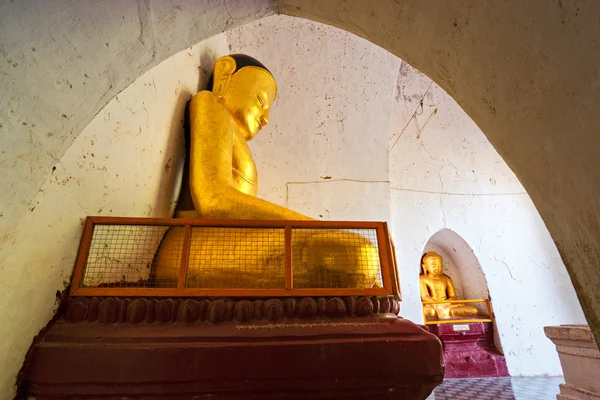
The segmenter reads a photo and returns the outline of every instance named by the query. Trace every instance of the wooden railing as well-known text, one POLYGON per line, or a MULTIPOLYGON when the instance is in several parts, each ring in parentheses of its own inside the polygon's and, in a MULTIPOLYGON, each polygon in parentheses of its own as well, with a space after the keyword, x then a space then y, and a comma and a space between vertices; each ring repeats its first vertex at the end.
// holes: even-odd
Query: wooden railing
POLYGON ((475 322, 493 322, 493 314, 491 306, 489 299, 471 299, 467 300, 456 300, 434 301, 426 301, 422 302, 423 308, 422 306, 423 318, 425 325, 442 324, 474 323, 475 322), (452 319, 428 319, 425 314, 425 305, 446 304, 466 304, 469 303, 485 303, 488 315, 486 316, 478 316, 471 318, 466 318, 462 319, 458 318, 452 319))
POLYGON ((71 296, 166 296, 173 297, 190 296, 213 297, 234 297, 325 296, 380 296, 393 295, 400 300, 400 289, 393 247, 389 235, 386 222, 294 221, 230 220, 167 218, 87 217, 72 278, 70 292, 71 296), (186 277, 189 267, 190 246, 193 227, 222 228, 269 228, 282 229, 284 233, 285 287, 271 289, 259 288, 205 288, 185 287, 186 277), (183 227, 183 241, 176 287, 110 287, 99 285, 83 285, 92 241, 96 227, 105 225, 171 227, 183 227), (357 288, 294 288, 294 275, 292 259, 292 233, 294 229, 350 230, 355 229, 370 229, 375 231, 380 265, 381 287, 357 288))

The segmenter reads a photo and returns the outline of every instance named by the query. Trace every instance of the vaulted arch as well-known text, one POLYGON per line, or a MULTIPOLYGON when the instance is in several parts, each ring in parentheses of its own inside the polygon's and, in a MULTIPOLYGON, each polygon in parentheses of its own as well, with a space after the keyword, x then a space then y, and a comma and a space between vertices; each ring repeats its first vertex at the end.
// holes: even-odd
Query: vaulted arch
POLYGON ((455 284, 459 298, 468 299, 482 299, 489 298, 490 295, 484 271, 478 259, 470 245, 458 234, 451 229, 445 228, 432 235, 425 246, 423 252, 434 251, 439 253, 446 261, 445 265, 446 271, 455 281, 455 284))

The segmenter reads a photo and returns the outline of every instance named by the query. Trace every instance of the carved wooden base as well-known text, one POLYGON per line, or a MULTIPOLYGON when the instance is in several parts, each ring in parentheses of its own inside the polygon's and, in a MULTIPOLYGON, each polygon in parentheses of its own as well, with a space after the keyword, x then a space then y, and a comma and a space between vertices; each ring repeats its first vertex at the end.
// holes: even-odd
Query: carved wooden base
MULTIPOLYGON (((83 319, 95 322, 68 322, 68 318, 60 318, 50 326, 32 346, 21 374, 20 394, 41 399, 70 398, 123 398, 164 399, 168 398, 255 399, 425 399, 443 379, 442 353, 439 340, 416 325, 389 313, 358 317, 315 317, 302 319, 299 304, 296 316, 269 320, 269 315, 274 316, 263 303, 264 317, 245 322, 237 322, 227 318, 218 323, 207 322, 208 308, 193 322, 182 323, 177 316, 187 312, 181 302, 168 322, 153 322, 127 323, 129 313, 118 313, 117 321, 111 316, 112 323, 100 323, 104 311, 92 312, 83 319)), ((331 298, 314 299, 324 313, 331 298)), ((69 306, 65 312, 79 321, 81 316, 69 306)), ((335 300, 328 311, 338 313, 341 306, 335 300)), ((235 316, 236 300, 233 306, 226 306, 235 316)), ((349 311, 347 300, 341 300, 349 311)))
POLYGON ((505 358, 495 348, 493 340, 493 328, 491 322, 479 322, 475 323, 428 325, 429 331, 439 337, 444 347, 443 354, 445 365, 445 378, 472 378, 509 376, 505 358))
POLYGON ((74 323, 89 322, 112 323, 169 323, 173 322, 190 323, 199 323, 203 322, 218 323, 229 321, 244 322, 260 320, 280 321, 291 318, 309 319, 320 318, 359 317, 391 313, 395 315, 399 314, 399 302, 392 296, 363 297, 348 296, 346 297, 320 297, 253 299, 185 298, 156 298, 74 297, 67 300, 64 321, 74 323))

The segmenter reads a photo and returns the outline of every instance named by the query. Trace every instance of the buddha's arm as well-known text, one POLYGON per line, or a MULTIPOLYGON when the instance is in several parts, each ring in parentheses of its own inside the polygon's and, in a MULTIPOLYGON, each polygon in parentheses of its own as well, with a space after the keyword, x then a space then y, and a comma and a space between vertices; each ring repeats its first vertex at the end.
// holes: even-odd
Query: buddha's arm
POLYGON ((447 289, 446 288, 448 297, 449 300, 457 300, 455 290, 452 280, 448 277, 446 277, 447 289))
POLYGON ((241 192, 233 187, 232 167, 233 129, 231 124, 235 123, 228 112, 219 102, 217 98, 212 92, 204 91, 196 95, 190 105, 191 138, 190 159, 190 183, 194 207, 203 217, 214 218, 247 219, 272 219, 305 220, 310 218, 280 206, 241 192))
POLYGON ((422 301, 435 301, 435 299, 430 296, 429 293, 425 280, 421 278, 420 281, 420 293, 422 301))

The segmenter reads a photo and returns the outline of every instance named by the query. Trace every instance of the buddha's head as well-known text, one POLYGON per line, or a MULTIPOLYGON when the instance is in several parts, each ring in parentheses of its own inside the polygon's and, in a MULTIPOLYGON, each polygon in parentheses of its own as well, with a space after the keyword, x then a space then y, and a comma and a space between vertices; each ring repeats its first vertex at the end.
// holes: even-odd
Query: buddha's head
POLYGON ((216 61, 214 69, 209 81, 207 89, 212 91, 232 114, 246 140, 251 140, 264 125, 268 124, 269 112, 277 94, 277 85, 273 76, 265 66, 255 59, 246 55, 236 54, 221 57, 216 61))
POLYGON ((437 276, 442 275, 443 271, 443 260, 441 256, 437 253, 433 252, 427 252, 422 258, 422 267, 425 274, 431 274, 437 276))

